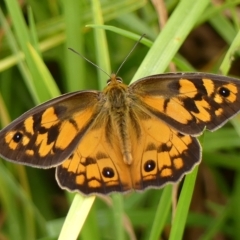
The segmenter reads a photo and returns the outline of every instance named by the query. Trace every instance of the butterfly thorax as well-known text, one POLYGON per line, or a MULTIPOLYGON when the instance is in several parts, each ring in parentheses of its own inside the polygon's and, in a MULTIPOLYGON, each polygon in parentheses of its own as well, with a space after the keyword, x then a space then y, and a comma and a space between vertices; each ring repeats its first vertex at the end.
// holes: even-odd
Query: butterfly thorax
POLYGON ((122 153, 124 162, 129 165, 132 163, 131 144, 129 133, 130 132, 128 128, 132 126, 131 125, 129 116, 130 106, 130 100, 128 96, 128 90, 127 85, 123 84, 121 79, 117 78, 115 74, 112 74, 110 79, 108 82, 108 86, 104 89, 105 101, 104 105, 104 109, 108 109, 110 120, 111 118, 111 123, 114 128, 113 130, 116 131, 117 136, 119 141, 120 148, 122 153))
POLYGON ((128 86, 122 83, 122 79, 118 77, 114 74, 112 74, 110 79, 109 79, 107 83, 108 83, 107 87, 104 89, 103 94, 104 92, 106 103, 105 101, 106 106, 110 108, 113 113, 116 112, 121 112, 126 111, 129 105, 128 90, 128 86))

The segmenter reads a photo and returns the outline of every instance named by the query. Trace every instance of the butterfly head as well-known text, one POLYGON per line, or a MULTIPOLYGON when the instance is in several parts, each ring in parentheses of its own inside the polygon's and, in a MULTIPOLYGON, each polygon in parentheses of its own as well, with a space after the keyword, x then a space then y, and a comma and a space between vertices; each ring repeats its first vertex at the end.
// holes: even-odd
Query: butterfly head
POLYGON ((120 97, 124 95, 126 93, 127 89, 127 85, 124 84, 122 79, 119 77, 114 73, 112 73, 107 81, 107 85, 104 90, 103 92, 107 95, 112 95, 114 99, 114 96, 118 96, 120 97))
POLYGON ((123 82, 122 78, 118 77, 115 73, 113 73, 110 75, 110 79, 107 80, 107 86, 114 85, 118 85, 123 83, 123 82))

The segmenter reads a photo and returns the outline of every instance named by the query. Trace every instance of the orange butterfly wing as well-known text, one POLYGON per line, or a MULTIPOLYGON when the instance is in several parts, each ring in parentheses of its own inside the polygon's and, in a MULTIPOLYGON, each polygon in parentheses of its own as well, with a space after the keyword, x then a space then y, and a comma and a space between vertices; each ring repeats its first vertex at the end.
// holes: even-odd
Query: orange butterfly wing
POLYGON ((224 124, 228 120, 239 112, 240 108, 240 80, 213 74, 197 73, 170 73, 166 74, 154 75, 141 79, 129 86, 129 91, 134 92, 138 97, 141 105, 158 118, 182 133, 193 135, 199 135, 203 131, 205 127, 209 130, 215 130, 224 124))
POLYGON ((0 145, 1 147, 0 156, 11 161, 17 162, 41 168, 48 168, 57 165, 69 157, 77 146, 80 140, 94 120, 94 116, 98 114, 97 104, 101 93, 96 91, 82 91, 63 95, 38 106, 25 113, 0 132, 0 145))
POLYGON ((134 102, 132 108, 138 119, 141 136, 138 140, 137 147, 132 149, 133 157, 134 161, 131 167, 131 174, 134 189, 140 190, 149 187, 160 187, 169 182, 177 182, 198 163, 199 165, 201 158, 201 147, 197 139, 193 136, 200 135, 205 128, 213 131, 220 127, 230 118, 239 112, 240 108, 240 81, 236 79, 221 76, 212 74, 194 73, 176 74, 164 74, 146 77, 136 82, 129 86, 129 92, 134 95, 134 102))

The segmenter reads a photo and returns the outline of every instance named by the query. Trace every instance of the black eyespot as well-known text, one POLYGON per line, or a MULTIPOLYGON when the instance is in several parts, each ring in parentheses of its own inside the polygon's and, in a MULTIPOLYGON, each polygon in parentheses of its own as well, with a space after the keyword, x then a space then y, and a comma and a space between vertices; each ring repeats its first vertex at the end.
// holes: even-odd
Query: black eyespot
POLYGON ((112 168, 106 167, 104 169, 103 167, 102 173, 104 177, 109 178, 113 178, 115 174, 114 175, 114 170, 112 168))
POLYGON ((219 92, 220 95, 224 97, 228 97, 230 94, 230 90, 224 87, 221 87, 218 92, 219 92))
POLYGON ((156 163, 152 160, 148 160, 144 165, 144 169, 146 172, 150 172, 154 170, 156 166, 156 163))
POLYGON ((13 137, 13 141, 16 143, 20 142, 23 136, 24 135, 20 132, 16 132, 13 137))

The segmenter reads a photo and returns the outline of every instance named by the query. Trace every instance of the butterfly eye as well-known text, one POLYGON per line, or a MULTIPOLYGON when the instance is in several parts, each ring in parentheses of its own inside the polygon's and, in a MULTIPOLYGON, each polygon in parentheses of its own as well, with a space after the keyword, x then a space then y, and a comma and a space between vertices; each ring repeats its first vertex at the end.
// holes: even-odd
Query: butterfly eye
POLYGON ((228 97, 230 94, 230 90, 224 87, 221 87, 219 90, 219 94, 224 97, 228 97))
POLYGON ((113 176, 115 175, 113 169, 108 167, 104 167, 106 168, 103 168, 102 174, 103 172, 104 177, 109 178, 115 177, 113 176))
POLYGON ((22 140, 23 134, 20 132, 16 132, 13 137, 13 141, 16 143, 20 142, 21 138, 22 140))
POLYGON ((115 79, 120 83, 124 82, 123 81, 122 78, 118 77, 115 79))
POLYGON ((148 160, 144 165, 144 169, 146 172, 150 172, 154 170, 156 166, 156 163, 152 160, 148 160))
MULTIPOLYGON (((119 83, 122 83, 123 82, 122 78, 118 77, 116 77, 116 81, 119 83)), ((107 81, 107 85, 109 85, 111 83, 112 79, 108 79, 107 81)))

